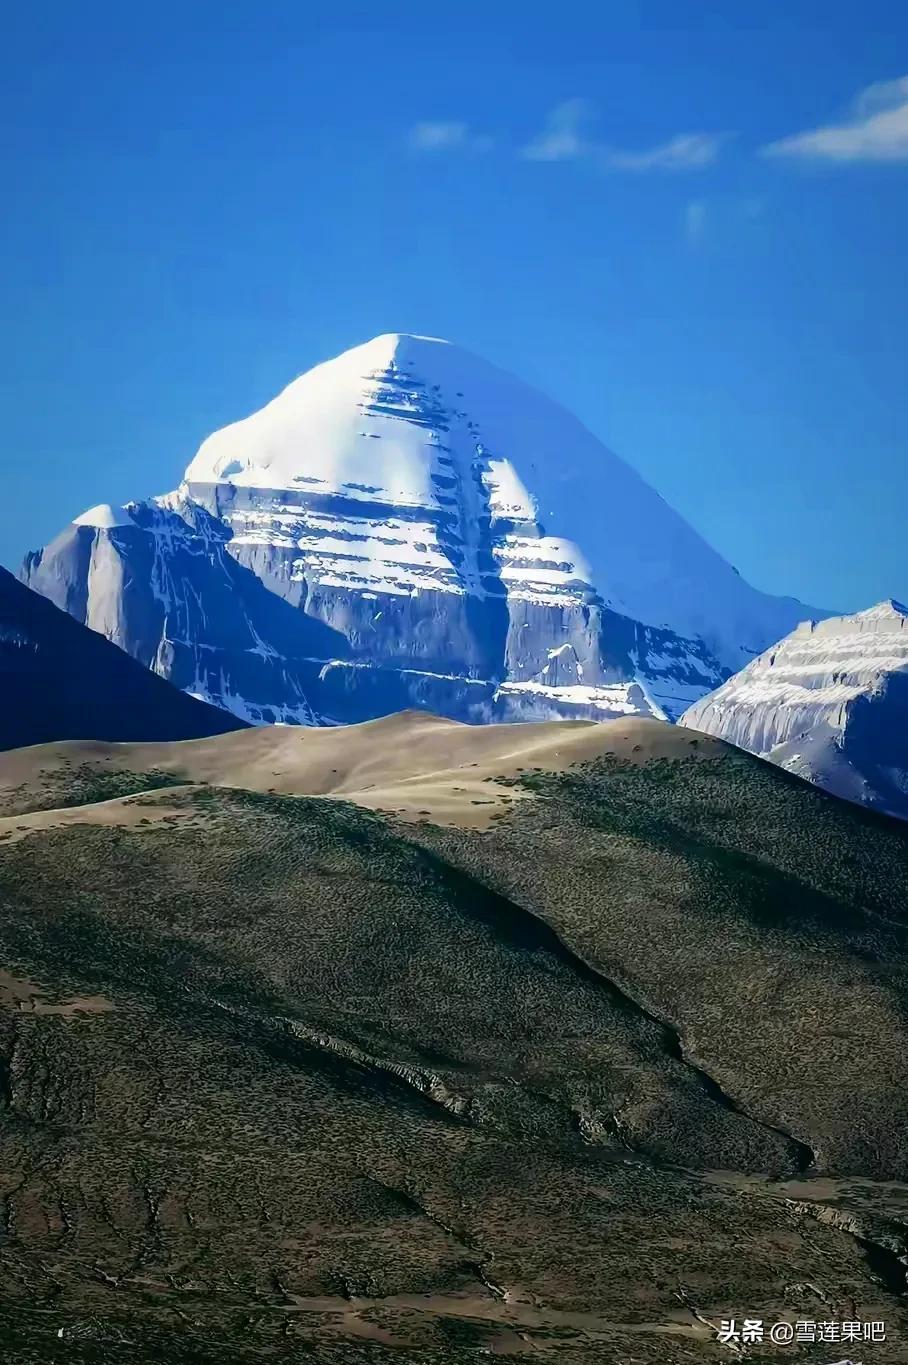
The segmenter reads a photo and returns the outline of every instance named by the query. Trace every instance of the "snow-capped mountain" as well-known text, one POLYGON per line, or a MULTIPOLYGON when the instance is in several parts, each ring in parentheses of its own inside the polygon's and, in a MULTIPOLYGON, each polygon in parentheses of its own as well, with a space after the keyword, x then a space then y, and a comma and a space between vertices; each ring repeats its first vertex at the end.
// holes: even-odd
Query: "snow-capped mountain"
POLYGON ((682 724, 721 738, 772 761, 835 794, 908 819, 908 609, 891 599, 854 615, 804 623, 711 694, 693 705, 682 717, 682 724))
POLYGON ((642 713, 673 718, 812 611, 754 590, 632 470, 556 403, 486 362, 444 341, 390 333, 305 373, 260 411, 205 440, 175 494, 86 513, 22 567, 25 581, 184 689, 255 721, 353 720, 416 705, 470 720, 642 713))

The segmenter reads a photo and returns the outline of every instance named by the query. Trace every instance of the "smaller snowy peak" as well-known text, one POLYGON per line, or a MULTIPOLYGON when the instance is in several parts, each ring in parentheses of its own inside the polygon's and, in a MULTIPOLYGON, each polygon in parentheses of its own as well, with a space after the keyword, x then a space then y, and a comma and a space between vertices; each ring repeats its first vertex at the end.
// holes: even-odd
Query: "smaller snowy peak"
POLYGON ((842 615, 802 622, 793 634, 799 636, 838 637, 844 635, 859 634, 866 631, 876 634, 902 630, 908 626, 908 609, 894 599, 886 599, 871 607, 849 615, 842 615))
POLYGON ((891 598, 852 615, 806 622, 684 713, 681 724, 715 736, 764 757, 837 794, 908 818, 908 609, 891 598))
POLYGON ((73 525, 109 529, 120 526, 131 526, 135 524, 127 506, 115 506, 108 503, 104 503, 92 507, 73 520, 73 525))
POLYGON ((897 624, 902 627, 908 619, 908 608, 894 598, 889 598, 863 611, 856 613, 852 619, 858 621, 862 620, 871 621, 882 621, 897 624))
POLYGON ((839 726, 845 723, 847 705, 878 689, 889 675, 908 671, 908 613, 896 603, 888 601, 852 615, 804 623, 687 711, 682 721, 702 729, 720 723, 733 726, 740 746, 766 755, 777 744, 809 729, 822 712, 823 721, 839 726))

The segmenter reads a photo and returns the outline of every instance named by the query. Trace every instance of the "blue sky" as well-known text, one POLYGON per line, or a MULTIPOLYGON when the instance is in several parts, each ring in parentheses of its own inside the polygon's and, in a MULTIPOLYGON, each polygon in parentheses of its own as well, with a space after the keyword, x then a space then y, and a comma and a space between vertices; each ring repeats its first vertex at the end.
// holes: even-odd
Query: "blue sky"
POLYGON ((346 4, 271 3, 36 3, 8 14, 0 70, 5 208, 0 226, 3 513, 0 560, 11 567, 87 506, 171 489, 206 433, 256 408, 307 367, 377 333, 400 329, 450 337, 557 396, 632 464, 758 587, 849 610, 890 595, 908 599, 908 398, 905 319, 908 314, 908 9, 903 3, 774 0, 761 6, 717 0, 531 6, 467 0, 430 7, 346 4))

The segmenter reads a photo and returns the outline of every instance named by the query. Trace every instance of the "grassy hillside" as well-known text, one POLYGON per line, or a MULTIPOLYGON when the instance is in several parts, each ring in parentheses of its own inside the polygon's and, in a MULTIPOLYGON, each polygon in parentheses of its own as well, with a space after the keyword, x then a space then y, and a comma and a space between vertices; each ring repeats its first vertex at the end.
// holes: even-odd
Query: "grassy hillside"
POLYGON ((459 1365, 489 1353, 568 1364, 670 1365, 732 1358, 715 1344, 714 1324, 729 1316, 886 1319, 886 1345, 748 1348, 747 1360, 904 1360, 908 1185, 902 1136, 908 1050, 904 976, 908 866, 906 830, 824 797, 767 765, 664 726, 491 727, 482 731, 409 719, 337 732, 303 762, 307 737, 267 731, 178 746, 55 747, 0 757, 8 814, 0 823, 0 1160, 0 1359, 33 1362, 402 1362, 459 1365), (322 792, 317 796, 252 790, 271 783, 322 792))

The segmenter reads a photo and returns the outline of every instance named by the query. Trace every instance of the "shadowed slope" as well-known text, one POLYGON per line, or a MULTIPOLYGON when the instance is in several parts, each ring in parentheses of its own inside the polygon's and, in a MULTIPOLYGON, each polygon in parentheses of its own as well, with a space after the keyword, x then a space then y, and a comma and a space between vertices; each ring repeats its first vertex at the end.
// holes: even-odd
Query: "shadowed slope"
POLYGON ((73 618, 0 568, 0 749, 61 739, 136 740, 171 740, 223 733, 241 728, 243 723, 220 709, 193 699, 143 667, 102 636, 77 623, 73 618))

